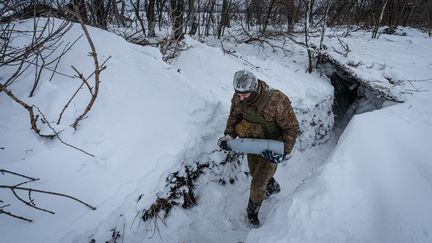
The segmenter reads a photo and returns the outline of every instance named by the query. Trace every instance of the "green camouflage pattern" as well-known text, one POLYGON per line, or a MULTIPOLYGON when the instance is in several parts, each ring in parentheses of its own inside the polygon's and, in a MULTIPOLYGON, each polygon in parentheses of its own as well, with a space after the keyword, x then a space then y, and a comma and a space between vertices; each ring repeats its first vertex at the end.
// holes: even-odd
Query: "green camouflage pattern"
POLYGON ((247 100, 241 101, 238 95, 234 93, 231 102, 231 107, 229 116, 227 120, 226 128, 224 133, 233 136, 260 138, 275 139, 284 142, 284 150, 286 154, 289 154, 293 148, 298 135, 299 127, 296 117, 291 105, 289 98, 279 90, 273 90, 270 98, 263 108, 261 114, 266 121, 270 123, 275 123, 281 132, 281 135, 275 138, 265 136, 265 130, 263 126, 259 124, 249 122, 243 118, 243 111, 245 110, 245 106, 256 107, 259 102, 261 96, 263 96, 263 92, 268 92, 268 86, 264 81, 260 80, 261 88, 257 97, 253 99, 258 102, 247 103, 247 100))

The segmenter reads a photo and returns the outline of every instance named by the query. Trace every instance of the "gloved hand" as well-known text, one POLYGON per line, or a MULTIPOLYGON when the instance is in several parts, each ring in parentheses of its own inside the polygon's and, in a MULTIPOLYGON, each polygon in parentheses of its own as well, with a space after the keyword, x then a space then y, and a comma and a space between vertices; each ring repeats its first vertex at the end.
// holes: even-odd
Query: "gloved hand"
POLYGON ((285 159, 286 155, 284 154, 282 155, 276 154, 272 151, 270 150, 266 150, 261 153, 262 157, 271 162, 277 164, 281 162, 285 159))
POLYGON ((227 151, 231 151, 231 147, 230 149, 227 143, 227 141, 233 140, 234 139, 233 137, 229 135, 226 135, 224 136, 219 139, 217 143, 220 148, 227 151))

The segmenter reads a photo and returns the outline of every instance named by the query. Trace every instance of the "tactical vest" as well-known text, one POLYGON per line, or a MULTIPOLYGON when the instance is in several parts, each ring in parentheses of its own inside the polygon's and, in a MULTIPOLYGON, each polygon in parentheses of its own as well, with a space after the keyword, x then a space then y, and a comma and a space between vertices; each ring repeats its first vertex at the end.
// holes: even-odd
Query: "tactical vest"
POLYGON ((236 126, 236 131, 240 137, 264 138, 265 139, 277 139, 282 133, 281 129, 277 126, 276 121, 267 121, 263 116, 262 111, 269 101, 272 95, 274 90, 270 88, 262 91, 262 92, 252 104, 247 104, 247 102, 243 102, 241 109, 242 114, 243 118, 242 122, 236 126))

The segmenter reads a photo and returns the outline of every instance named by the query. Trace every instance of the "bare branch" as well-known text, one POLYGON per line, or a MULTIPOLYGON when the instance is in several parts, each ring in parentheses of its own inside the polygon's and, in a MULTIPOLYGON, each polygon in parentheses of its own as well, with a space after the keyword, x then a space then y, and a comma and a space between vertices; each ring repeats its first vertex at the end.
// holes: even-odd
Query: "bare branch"
POLYGON ((85 84, 87 87, 89 91, 90 95, 94 95, 93 94, 92 86, 91 88, 87 81, 89 80, 83 77, 85 76, 80 72, 79 72, 77 68, 75 68, 72 64, 71 67, 77 74, 77 76, 74 76, 80 78, 82 80, 82 84, 81 84, 80 88, 85 84))
MULTIPOLYGON (((56 214, 52 211, 48 210, 35 206, 34 202, 33 201, 30 197, 29 195, 29 198, 30 198, 29 202, 28 202, 23 199, 16 193, 15 188, 18 186, 14 186, 10 188, 10 189, 16 198, 20 201, 28 206, 37 210, 38 210, 52 214, 56 214)), ((29 191, 29 194, 31 193, 30 189, 29 191)))
POLYGON ((75 121, 71 126, 76 130, 78 125, 79 121, 81 121, 91 109, 94 104, 95 101, 99 92, 100 80, 100 72, 102 71, 100 66, 99 63, 97 54, 96 49, 88 31, 84 23, 77 13, 73 13, 77 18, 83 30, 91 49, 90 55, 93 59, 95 67, 95 82, 94 91, 90 100, 85 110, 75 121))
POLYGON ((39 136, 49 138, 53 138, 56 136, 54 135, 45 135, 40 133, 40 129, 37 126, 37 116, 34 115, 33 106, 31 106, 25 103, 25 102, 18 98, 9 90, 3 85, 0 82, 0 91, 3 91, 11 98, 16 102, 22 106, 28 111, 30 119, 31 127, 39 136))
POLYGON ((25 221, 29 222, 33 222, 32 220, 24 217, 18 216, 7 211, 5 211, 2 209, 0 209, 0 214, 4 214, 12 217, 15 218, 25 221))
POLYGON ((41 190, 25 187, 18 187, 6 185, 0 185, 0 188, 12 189, 17 190, 21 190, 35 192, 52 195, 68 198, 80 203, 84 205, 93 210, 96 210, 96 207, 94 207, 74 197, 70 196, 66 194, 58 193, 49 191, 41 190))
MULTIPOLYGON (((78 202, 88 207, 93 210, 96 210, 96 208, 74 197, 65 194, 48 191, 35 189, 28 187, 22 187, 24 184, 38 180, 38 179, 7 170, 0 169, 0 173, 3 174, 7 173, 13 175, 28 179, 27 181, 22 182, 15 185, 0 185, 0 188, 7 189, 11 190, 12 194, 20 201, 31 208, 52 214, 56 214, 54 212, 46 209, 41 208, 35 205, 35 201, 32 197, 32 193, 35 192, 43 194, 53 195, 68 198, 78 202), (28 192, 28 198, 27 200, 21 197, 16 191, 24 191, 28 192)), ((6 205, 0 206, 0 214, 5 214, 9 216, 30 222, 32 222, 32 220, 14 214, 3 209, 11 205, 8 204, 6 205)), ((1 199, 0 203, 4 203, 1 199)))
MULTIPOLYGON (((78 88, 71 97, 63 108, 59 116, 59 119, 57 120, 57 124, 60 124, 63 114, 72 101, 75 97, 84 84, 86 85, 90 93, 90 95, 93 95, 93 93, 92 89, 88 83, 88 79, 93 76, 95 72, 93 72, 86 78, 85 79, 82 73, 80 73, 72 64, 72 69, 76 72, 78 76, 82 81, 81 85, 78 88)), ((106 68, 105 63, 112 57, 110 56, 102 63, 101 70, 101 71, 105 69, 106 68)))
POLYGON ((31 180, 39 180, 38 178, 34 178, 14 172, 8 170, 0 169, 0 173, 3 174, 7 173, 10 174, 18 176, 31 180))
POLYGON ((49 121, 47 120, 45 116, 37 106, 34 106, 42 116, 42 120, 46 122, 47 126, 51 129, 59 141, 65 145, 75 149, 88 155, 92 157, 96 157, 94 155, 87 152, 82 149, 79 148, 63 141, 60 137, 58 132, 51 126, 49 121))

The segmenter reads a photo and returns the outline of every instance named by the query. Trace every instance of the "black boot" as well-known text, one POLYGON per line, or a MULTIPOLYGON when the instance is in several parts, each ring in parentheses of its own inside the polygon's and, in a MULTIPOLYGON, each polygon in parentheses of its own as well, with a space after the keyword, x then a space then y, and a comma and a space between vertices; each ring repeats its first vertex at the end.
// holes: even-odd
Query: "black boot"
POLYGON ((250 224, 254 226, 259 226, 260 224, 258 217, 258 215, 261 204, 255 204, 250 198, 249 201, 247 208, 247 213, 248 219, 250 224))
POLYGON ((270 195, 279 193, 281 191, 279 183, 272 177, 269 181, 267 185, 266 194, 266 198, 269 198, 270 196, 270 195))

